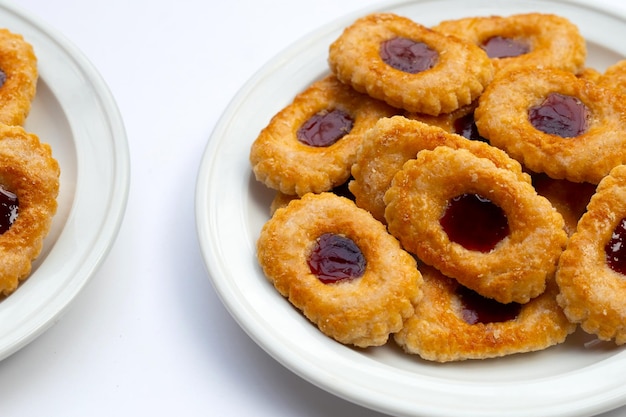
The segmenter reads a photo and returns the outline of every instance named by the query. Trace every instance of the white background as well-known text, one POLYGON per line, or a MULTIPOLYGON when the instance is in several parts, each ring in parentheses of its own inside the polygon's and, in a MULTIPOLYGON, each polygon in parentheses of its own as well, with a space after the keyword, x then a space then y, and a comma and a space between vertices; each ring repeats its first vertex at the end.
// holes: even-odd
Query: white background
MULTIPOLYGON (((245 0, 211 1, 116 0, 100 1, 68 0, 21 0, 14 2, 68 38, 92 61, 108 84, 125 120, 131 154, 132 174, 128 209, 120 233, 105 263, 57 324, 19 352, 0 362, 0 416, 232 416, 279 417, 286 416, 373 417, 382 415, 354 405, 319 389, 289 372, 258 347, 237 325, 216 296, 203 265, 196 237, 194 215, 195 180, 202 153, 216 121, 237 91, 255 71, 288 45, 333 19, 376 3, 372 0, 245 0)), ((619 0, 595 0, 622 9, 626 8, 619 0)), ((618 410, 605 416, 623 415, 618 410)))

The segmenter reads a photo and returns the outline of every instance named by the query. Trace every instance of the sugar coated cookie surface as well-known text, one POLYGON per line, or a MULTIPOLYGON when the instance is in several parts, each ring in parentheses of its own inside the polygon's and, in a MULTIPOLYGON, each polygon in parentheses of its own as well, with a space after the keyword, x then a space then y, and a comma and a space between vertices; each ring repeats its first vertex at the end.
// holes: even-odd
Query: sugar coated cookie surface
POLYGON ((7 295, 16 289, 20 281, 27 277, 32 267, 31 263, 41 252, 44 237, 48 234, 53 217, 56 212, 60 170, 58 163, 53 157, 49 145, 40 142, 38 137, 17 126, 0 125, 0 222, 4 231, 0 234, 0 257, 2 264, 0 271, 0 292, 7 295), (16 197, 7 203, 7 195, 16 197), (7 211, 11 206, 14 210, 7 211))
POLYGON ((394 339, 406 352, 418 355, 424 359, 440 362, 493 358, 518 353, 541 350, 563 342, 577 327, 568 321, 556 301, 557 288, 553 280, 549 282, 546 292, 524 304, 500 304, 491 299, 486 299, 459 285, 456 280, 447 277, 432 267, 420 266, 424 280, 423 289, 423 299, 416 309, 415 315, 408 320, 401 331, 394 335, 394 339))
POLYGON ((539 13, 528 13, 506 16, 478 16, 444 21, 432 28, 442 33, 455 36, 478 45, 486 51, 491 60, 496 72, 530 66, 543 68, 552 67, 575 73, 583 69, 587 54, 586 43, 577 26, 564 17, 551 14, 539 13))
POLYGON ((359 19, 346 29, 330 47, 328 60, 331 69, 341 81, 375 98, 383 100, 396 107, 410 111, 435 115, 451 112, 474 101, 493 77, 493 70, 489 59, 483 50, 474 44, 451 38, 429 29, 407 18, 393 14, 383 13, 369 15, 359 19))
POLYGON ((390 233, 397 237, 405 248, 426 263, 435 267, 467 287, 486 297, 495 299, 502 303, 517 302, 524 303, 542 293, 547 279, 554 273, 558 259, 567 241, 563 218, 546 199, 538 195, 530 183, 521 180, 511 171, 499 168, 489 159, 478 157, 466 150, 441 146, 432 151, 426 150, 420 151, 416 158, 407 162, 394 178, 384 198, 387 205, 385 213, 390 233))
POLYGON ((257 243, 257 257, 266 276, 282 294, 325 334, 343 343, 364 347, 385 344, 391 334, 401 330, 405 319, 413 314, 414 306, 421 296, 422 277, 413 258, 401 248, 397 240, 386 232, 385 227, 364 210, 356 207, 351 200, 328 193, 306 195, 277 210, 272 218, 264 225, 257 243))
POLYGON ((556 277, 560 290, 558 300, 570 320, 581 325, 584 330, 604 340, 614 340, 618 344, 626 343, 626 271, 626 220, 626 166, 620 166, 613 169, 609 175, 601 181, 577 227, 560 259, 556 277))

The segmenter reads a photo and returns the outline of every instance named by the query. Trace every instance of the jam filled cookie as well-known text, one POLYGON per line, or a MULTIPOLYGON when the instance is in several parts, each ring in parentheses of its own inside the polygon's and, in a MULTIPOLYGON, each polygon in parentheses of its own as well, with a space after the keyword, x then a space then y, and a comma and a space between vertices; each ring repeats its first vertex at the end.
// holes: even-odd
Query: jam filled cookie
POLYGON ((527 66, 538 67, 553 67, 572 72, 577 72, 583 68, 587 53, 585 40, 576 26, 566 18, 550 14, 530 13, 505 16, 472 17, 443 21, 432 29, 448 35, 452 35, 473 43, 483 48, 491 59, 496 73, 500 72, 504 69, 514 69, 527 66))
POLYGON ((32 47, 21 35, 13 33, 5 29, 0 29, 0 123, 11 125, 22 125, 30 111, 32 101, 35 95, 38 76, 36 56, 32 47))
POLYGON ((622 165, 615 168, 599 184, 587 207, 587 211, 581 218, 577 227, 560 259, 556 277, 560 290, 558 300, 568 318, 575 323, 579 323, 586 332, 597 335, 600 340, 614 340, 619 345, 626 343, 626 309, 624 303, 626 295, 626 166, 622 165))
POLYGON ((390 232, 399 239, 404 248, 426 263, 435 267, 461 284, 486 297, 505 303, 514 302, 524 303, 544 292, 546 280, 554 273, 558 259, 567 241, 563 218, 546 199, 538 195, 530 183, 522 180, 512 171, 499 168, 489 159, 478 157, 466 150, 441 146, 432 151, 421 150, 415 159, 408 161, 396 175, 384 197, 386 205, 385 214, 390 232))
POLYGON ((413 257, 401 248, 398 241, 386 231, 385 227, 367 212, 357 207, 348 199, 329 193, 314 194, 310 193, 292 201, 284 208, 279 208, 262 229, 257 245, 257 256, 264 273, 280 293, 285 297, 325 334, 342 343, 362 347, 384 345, 391 334, 401 330, 405 319, 411 316, 421 295, 422 278, 413 257))
POLYGON ((594 83, 582 79, 569 72, 552 69, 539 69, 531 68, 506 73, 492 82, 481 97, 475 113, 476 124, 481 135, 488 139, 491 144, 502 149, 533 172, 542 172, 555 179, 565 179, 575 182, 588 182, 596 184, 614 167, 626 161, 626 102, 610 90, 599 87, 594 83))
POLYGON ((557 288, 553 279, 548 281, 546 292, 524 304, 513 303, 501 304, 491 299, 487 299, 460 285, 454 279, 448 278, 432 267, 420 265, 420 270, 424 279, 422 300, 416 307, 415 315, 407 320, 402 330, 394 335, 394 339, 407 353, 419 355, 423 359, 440 362, 493 358, 518 353, 541 350, 563 342, 576 326, 568 321, 556 301, 557 288))
POLYGON ((482 142, 470 140, 458 135, 447 132, 439 127, 408 119, 402 116, 381 119, 364 136, 352 169, 353 180, 348 184, 358 206, 370 211, 374 217, 380 221, 385 222, 384 212, 386 207, 383 198, 394 176, 402 167, 405 162, 415 157, 420 150, 427 149, 431 150, 439 146, 447 146, 453 148, 464 148, 479 156, 491 159, 497 166, 516 172, 520 179, 530 182, 530 177, 522 171, 520 164, 498 149, 482 142))
POLYGON ((27 277, 31 270, 31 263, 41 252, 44 237, 48 234, 53 216, 56 212, 60 170, 57 161, 52 157, 50 147, 40 142, 36 136, 28 133, 20 126, 0 125, 0 257, 2 264, 0 271, 0 291, 5 295, 12 293, 17 287, 20 281, 27 277))
POLYGON ((392 14, 372 14, 357 20, 354 24, 346 28, 337 40, 331 44, 329 52, 329 66, 340 80, 359 91, 408 111, 436 115, 450 112, 472 103, 482 92, 493 76, 493 69, 487 54, 476 45, 449 37, 429 29, 407 18, 392 14))
POLYGON ((267 186, 286 194, 302 195, 308 192, 323 193, 344 182, 350 177, 350 168, 354 161, 362 134, 380 118, 394 114, 395 110, 384 103, 357 92, 340 82, 333 76, 328 76, 312 85, 294 98, 293 102, 274 116, 266 128, 261 132, 252 145, 250 153, 250 161, 256 178, 267 186))

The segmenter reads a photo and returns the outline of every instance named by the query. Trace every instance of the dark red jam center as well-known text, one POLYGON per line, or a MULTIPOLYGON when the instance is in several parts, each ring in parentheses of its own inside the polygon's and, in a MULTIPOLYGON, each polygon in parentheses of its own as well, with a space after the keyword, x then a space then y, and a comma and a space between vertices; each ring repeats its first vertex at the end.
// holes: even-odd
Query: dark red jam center
POLYGON ((471 140, 475 140, 479 141, 488 142, 487 139, 483 138, 479 133, 476 125, 473 112, 466 115, 458 118, 454 120, 453 124, 454 132, 459 135, 471 140))
POLYGON ((564 138, 569 138, 578 136, 586 131, 589 114, 588 107, 577 98, 557 93, 550 93, 541 105, 529 108, 529 119, 532 125, 537 129, 546 133, 560 136, 564 138))
POLYGON ((471 325, 479 323, 487 324, 492 323, 503 322, 516 319, 519 314, 521 309, 521 305, 517 303, 502 304, 492 299, 484 297, 477 293, 463 286, 459 285, 455 291, 461 302, 461 314, 464 321, 471 325))
POLYGON ((482 47, 490 58, 499 58, 514 57, 526 54, 530 51, 530 47, 522 41, 510 38, 497 36, 490 38, 483 42, 482 47))
POLYGON ((616 227, 613 232, 610 239, 605 246, 606 262, 609 267, 616 272, 626 275, 626 218, 623 218, 616 227))
POLYGON ((319 280, 326 284, 332 283, 343 280, 359 278, 365 273, 366 261, 364 256, 360 249, 352 239, 333 233, 326 233, 319 237, 308 259, 308 265, 312 273, 317 276, 319 280))
POLYGON ((297 137, 300 142, 313 147, 326 147, 331 145, 338 141, 352 130, 354 122, 349 114, 339 109, 335 109, 330 111, 323 111, 316 114, 307 120, 297 131, 297 137))
POLYGON ((381 58, 385 63, 398 70, 413 74, 421 72, 430 69, 436 64, 438 57, 438 53, 422 42, 416 42, 407 38, 398 37, 386 41, 381 44, 379 53, 381 58))
POLYGON ((451 241, 458 243, 467 249, 483 252, 488 252, 510 233, 507 219, 503 210, 488 199, 476 194, 462 194, 450 200, 440 221, 441 225, 451 241))
POLYGON ((4 71, 0 69, 0 87, 2 87, 6 81, 6 79, 7 77, 5 72, 4 71))
POLYGON ((4 233, 9 229, 16 219, 18 215, 18 200, 16 195, 0 187, 0 234, 4 233))

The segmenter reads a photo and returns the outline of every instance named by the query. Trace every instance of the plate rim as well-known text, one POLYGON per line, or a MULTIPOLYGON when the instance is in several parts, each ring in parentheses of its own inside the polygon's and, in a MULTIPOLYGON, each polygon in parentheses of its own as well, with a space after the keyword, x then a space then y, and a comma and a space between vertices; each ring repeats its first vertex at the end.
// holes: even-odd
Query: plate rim
MULTIPOLYGON (((211 230, 219 226, 212 217, 209 201, 210 178, 214 168, 213 164, 221 144, 219 138, 228 130, 232 117, 237 113, 238 107, 249 93, 271 73, 274 67, 282 65, 292 54, 328 31, 337 31, 337 26, 353 20, 363 14, 383 9, 396 8, 409 4, 430 3, 434 0, 406 0, 402 1, 385 1, 347 14, 324 25, 295 41, 261 66, 233 97, 218 120, 204 149, 196 181, 195 210, 197 235, 206 270, 220 300, 238 324, 263 350, 288 369, 314 385, 347 400, 374 410, 396 415, 417 416, 415 415, 452 416, 450 408, 443 410, 427 406, 417 411, 412 409, 413 403, 383 404, 372 396, 371 390, 363 387, 351 387, 347 389, 335 380, 333 372, 328 373, 311 363, 298 363, 297 358, 289 348, 289 341, 282 339, 283 345, 271 344, 266 340, 261 329, 251 327, 262 323, 256 321, 252 322, 249 315, 254 315, 255 311, 246 311, 249 307, 240 300, 233 299, 227 284, 214 275, 220 275, 221 265, 225 260, 220 258, 221 247, 215 247, 217 242, 211 241, 211 230)), ((585 415, 590 412, 596 413, 611 410, 626 403, 626 389, 622 388, 614 392, 597 395, 598 401, 591 403, 560 406, 556 409, 541 409, 543 415, 560 416, 585 415)), ((599 5, 580 0, 553 0, 545 1, 527 0, 520 2, 511 1, 508 3, 544 3, 563 4, 589 10, 626 21, 626 13, 617 13, 599 5)), ((503 415, 501 410, 481 410, 483 415, 503 415)), ((528 410, 522 410, 519 414, 506 412, 506 416, 527 415, 528 410)), ((542 382, 548 387, 553 382, 551 377, 542 382)), ((607 364, 598 364, 597 367, 607 367, 607 364)), ((437 383, 436 379, 430 379, 430 383, 437 383)), ((619 356, 626 356, 623 351, 619 356)))
MULTIPOLYGON (((54 242, 44 241, 44 245, 50 245, 50 252, 39 267, 43 267, 56 258, 54 253, 56 246, 69 245, 70 240, 88 236, 89 247, 78 251, 75 259, 66 261, 73 275, 62 276, 63 271, 54 271, 57 285, 54 297, 47 298, 45 305, 25 307, 30 314, 21 325, 0 336, 0 360, 4 360, 33 341, 58 321, 103 263, 115 242, 124 218, 130 190, 130 155, 124 122, 115 100, 104 79, 85 54, 60 32, 41 19, 13 4, 1 3, 0 10, 23 25, 33 35, 38 34, 38 39, 24 38, 36 48, 39 40, 45 40, 57 48, 54 52, 67 58, 66 68, 77 70, 77 80, 87 82, 86 91, 74 94, 80 98, 90 93, 93 107, 87 109, 91 114, 99 116, 99 120, 107 129, 106 133, 100 133, 97 137, 107 137, 107 142, 94 145, 93 141, 83 141, 83 137, 77 138, 74 131, 76 116, 70 115, 63 105, 70 102, 69 92, 62 97, 53 91, 54 99, 58 100, 72 133, 72 142, 76 149, 76 182, 72 184, 61 184, 61 187, 70 186, 75 187, 67 218, 63 220, 53 217, 53 224, 57 221, 65 221, 58 238, 54 242), (89 235, 76 235, 72 229, 90 206, 85 204, 86 197, 77 192, 95 185, 103 185, 107 193, 97 201, 106 202, 106 215, 95 221, 89 235), (110 159, 97 161, 108 166, 107 173, 112 176, 98 180, 88 165, 95 160, 85 160, 80 157, 88 155, 92 158, 95 153, 88 150, 89 146, 96 146, 99 150, 107 148, 110 159)), ((37 52, 40 69, 40 81, 47 82, 41 74, 50 64, 40 59, 37 52)), ((20 287, 3 302, 15 297, 24 287, 20 287)), ((44 142, 41 132, 34 132, 44 142)), ((25 283, 36 276, 36 270, 25 283)), ((93 134, 93 129, 86 132, 93 134)), ((48 86, 53 90, 56 86, 48 86)))

